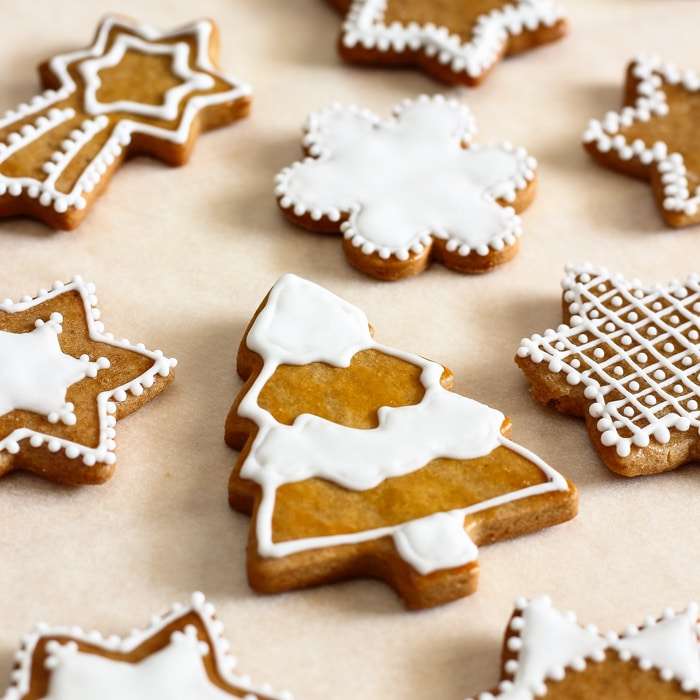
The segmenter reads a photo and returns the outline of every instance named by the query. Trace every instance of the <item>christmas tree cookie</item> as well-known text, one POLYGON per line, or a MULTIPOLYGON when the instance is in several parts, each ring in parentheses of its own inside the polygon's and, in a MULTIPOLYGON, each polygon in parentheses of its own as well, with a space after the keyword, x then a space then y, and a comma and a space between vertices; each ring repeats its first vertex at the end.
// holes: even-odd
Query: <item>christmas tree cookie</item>
POLYGON ((230 480, 230 505, 253 516, 248 552, 248 572, 251 585, 260 592, 278 592, 357 576, 379 577, 394 587, 409 607, 418 608, 440 604, 474 592, 478 580, 477 546, 528 533, 573 518, 578 507, 575 487, 530 451, 509 440, 510 422, 502 413, 449 390, 453 375, 441 365, 373 341, 365 313, 320 286, 290 274, 278 280, 256 313, 239 347, 238 372, 246 382, 232 408, 226 424, 226 441, 241 452, 230 480))

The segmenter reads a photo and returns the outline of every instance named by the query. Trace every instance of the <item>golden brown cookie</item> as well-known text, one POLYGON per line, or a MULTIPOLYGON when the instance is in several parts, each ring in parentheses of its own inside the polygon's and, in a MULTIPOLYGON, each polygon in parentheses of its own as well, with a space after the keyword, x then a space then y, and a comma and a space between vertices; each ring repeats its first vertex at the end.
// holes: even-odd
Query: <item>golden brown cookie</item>
POLYGON ((146 628, 133 630, 128 637, 103 636, 97 632, 85 632, 76 626, 52 627, 42 624, 23 639, 22 647, 17 654, 11 685, 2 700, 159 700, 225 700, 233 697, 248 700, 293 700, 289 692, 276 693, 268 685, 256 686, 248 677, 235 673, 236 660, 230 655, 228 642, 223 636, 223 625, 215 616, 215 611, 201 593, 194 593, 189 605, 176 605, 164 615, 155 617, 146 628))
POLYGON ((480 693, 474 700, 534 700, 540 696, 551 700, 685 700, 698 697, 700 686, 700 646, 698 642, 698 606, 692 603, 685 611, 677 613, 669 609, 659 618, 648 617, 640 628, 630 624, 621 635, 611 632, 602 636, 594 625, 584 627, 578 624, 574 613, 562 613, 553 608, 548 598, 543 596, 532 600, 519 599, 507 627, 503 649, 501 682, 493 691, 480 693))
POLYGON ((0 216, 26 215, 40 220, 56 229, 72 229, 77 227, 125 157, 147 155, 176 166, 187 162, 199 133, 231 122, 248 114, 250 103, 250 88, 221 74, 217 66, 219 42, 217 26, 210 20, 202 20, 165 34, 122 17, 108 16, 100 24, 91 47, 55 56, 41 65, 39 70, 44 92, 0 117, 0 216))
POLYGON ((160 350, 153 351, 106 333, 100 318, 94 286, 77 277, 67 284, 56 282, 50 290, 40 290, 36 297, 26 296, 16 303, 9 299, 0 302, 0 476, 16 469, 26 469, 56 482, 75 485, 102 483, 112 476, 115 466, 115 422, 138 409, 161 392, 172 380, 176 360, 165 357, 160 350))
POLYGON ((563 522, 577 514, 576 488, 530 451, 509 440, 510 422, 502 413, 451 391, 452 374, 439 364, 373 341, 365 314, 323 288, 293 275, 286 275, 277 282, 256 313, 240 345, 237 370, 246 383, 231 409, 226 426, 226 442, 241 452, 230 480, 230 505, 254 518, 248 548, 248 576, 252 587, 259 592, 278 592, 354 577, 374 577, 388 582, 412 609, 437 605, 473 593, 478 582, 477 547, 563 522))
POLYGON ((423 272, 432 258, 461 273, 485 272, 511 259, 517 253, 522 227, 516 212, 524 210, 535 199, 537 162, 526 151, 507 142, 494 145, 472 144, 476 124, 470 111, 455 100, 422 95, 417 100, 405 100, 394 109, 394 118, 384 121, 367 110, 337 105, 308 117, 303 144, 307 158, 284 169, 277 175, 275 192, 279 206, 290 221, 309 230, 344 235, 343 248, 348 262, 364 273, 383 280, 394 280, 423 272))
POLYGON ((650 182, 661 214, 669 226, 680 227, 700 223, 700 138, 697 126, 700 118, 700 78, 695 71, 679 69, 673 65, 661 62, 657 57, 638 57, 631 62, 627 70, 623 109, 619 112, 608 112, 602 120, 592 120, 583 136, 584 147, 597 162, 612 169, 650 182))
POLYGON ((568 24, 560 8, 550 0, 330 0, 331 4, 346 15, 338 44, 340 56, 348 62, 367 65, 403 67, 417 67, 443 83, 473 86, 481 82, 500 59, 559 39, 568 32, 568 24))
POLYGON ((602 268, 582 265, 567 268, 563 283, 564 324, 522 340, 515 360, 529 380, 534 398, 564 413, 585 417, 589 436, 605 464, 613 471, 626 476, 653 474, 673 469, 700 457, 700 279, 692 274, 684 284, 675 283, 647 287, 637 280, 629 281, 602 268))

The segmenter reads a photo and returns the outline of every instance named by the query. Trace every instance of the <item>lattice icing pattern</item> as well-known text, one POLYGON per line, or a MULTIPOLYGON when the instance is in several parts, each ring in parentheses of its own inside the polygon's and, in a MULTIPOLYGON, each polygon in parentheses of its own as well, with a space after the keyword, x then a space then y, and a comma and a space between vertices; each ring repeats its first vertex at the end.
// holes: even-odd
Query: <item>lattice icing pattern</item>
POLYGON ((662 444, 668 443, 673 429, 683 431, 700 429, 700 277, 694 273, 683 283, 678 282, 647 288, 638 280, 627 281, 620 275, 588 265, 567 268, 562 284, 570 318, 569 323, 522 340, 517 354, 536 363, 547 363, 550 371, 563 374, 570 385, 583 384, 585 397, 590 401, 589 414, 596 419, 603 446, 615 446, 619 457, 629 456, 632 447, 647 447, 651 438, 662 444))
POLYGON ((414 100, 405 100, 394 109, 393 119, 383 120, 364 108, 337 105, 309 116, 305 129, 304 146, 310 157, 282 170, 276 178, 275 193, 282 208, 293 212, 296 217, 308 216, 314 221, 342 222, 343 236, 364 253, 407 260, 411 253, 421 254, 434 237, 445 240, 447 250, 465 256, 473 252, 483 256, 513 244, 522 233, 521 221, 511 206, 500 206, 498 201, 510 203, 534 180, 537 162, 526 150, 506 142, 496 145, 472 144, 476 124, 470 111, 455 100, 424 95, 414 100))
POLYGON ((422 25, 415 22, 404 24, 396 22, 387 25, 384 20, 388 0, 355 0, 351 6, 343 26, 342 42, 347 49, 357 46, 382 52, 421 52, 458 73, 464 72, 475 79, 487 71, 502 55, 508 37, 520 35, 523 31, 535 31, 541 27, 551 27, 564 17, 561 8, 549 0, 517 0, 480 16, 475 23, 470 40, 466 41, 448 28, 430 23, 422 25))

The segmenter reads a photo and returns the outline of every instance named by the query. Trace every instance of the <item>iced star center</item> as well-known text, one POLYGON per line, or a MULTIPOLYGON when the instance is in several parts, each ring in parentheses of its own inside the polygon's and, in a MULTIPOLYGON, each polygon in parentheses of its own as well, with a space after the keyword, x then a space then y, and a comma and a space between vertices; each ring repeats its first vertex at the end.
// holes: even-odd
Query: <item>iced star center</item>
POLYGON ((92 363, 86 354, 77 359, 64 353, 61 349, 58 338, 62 330, 62 315, 54 312, 48 321, 37 320, 33 331, 26 333, 0 332, 0 417, 14 410, 27 410, 44 416, 52 423, 62 422, 68 426, 77 423, 73 405, 66 400, 68 388, 86 377, 95 377, 100 370, 109 367, 109 360, 103 357, 92 363))
POLYGON ((110 50, 102 56, 82 62, 78 68, 85 82, 84 97, 84 106, 87 113, 94 116, 117 112, 126 112, 149 118, 171 121, 177 119, 183 99, 194 91, 211 89, 214 85, 214 80, 208 74, 192 70, 189 65, 190 55, 190 47, 186 42, 168 43, 152 43, 128 34, 120 34, 114 42, 110 50), (135 100, 121 99, 109 102, 101 102, 97 95, 102 85, 100 71, 118 66, 122 61, 129 50, 156 56, 169 55, 171 59, 170 73, 181 81, 166 91, 161 104, 149 104, 135 100))

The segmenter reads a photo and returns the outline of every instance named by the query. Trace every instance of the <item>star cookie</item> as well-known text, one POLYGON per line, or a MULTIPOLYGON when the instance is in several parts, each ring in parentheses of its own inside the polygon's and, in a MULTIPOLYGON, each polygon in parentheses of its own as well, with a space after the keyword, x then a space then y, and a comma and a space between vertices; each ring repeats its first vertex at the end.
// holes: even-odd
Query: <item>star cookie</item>
POLYGON ((638 57, 628 66, 623 107, 620 112, 608 112, 602 120, 592 120, 583 136, 584 147, 597 162, 614 170, 649 181, 662 216, 669 226, 679 227, 700 223, 700 141, 697 137, 697 124, 700 117, 700 76, 692 70, 681 70, 654 57, 638 57))
POLYGON ((112 476, 115 466, 115 425, 117 420, 135 411, 157 395, 171 382, 176 361, 165 357, 160 350, 150 351, 142 344, 135 345, 105 332, 100 317, 94 286, 77 277, 67 284, 56 282, 50 290, 40 290, 36 297, 25 296, 18 302, 0 300, 0 476, 16 469, 25 469, 57 482, 76 485, 102 483, 112 476))
POLYGON ((567 22, 560 8, 549 0, 449 0, 438 2, 427 0, 330 0, 331 4, 346 14, 338 46, 341 57, 350 63, 418 67, 434 78, 448 84, 473 86, 480 84, 500 59, 559 39, 568 32, 567 22))
POLYGON ((641 627, 630 625, 621 636, 613 632, 602 636, 594 625, 579 626, 573 613, 562 613, 553 608, 548 598, 541 597, 530 600, 519 599, 507 628, 503 649, 502 681, 494 691, 481 693, 473 700, 533 700, 542 696, 552 700, 592 699, 601 700, 637 700, 641 698, 664 700, 685 700, 699 697, 700 683, 700 646, 698 642, 698 606, 692 603, 685 611, 677 613, 669 609, 658 619, 649 616, 641 627))
POLYGON ((218 51, 218 31, 214 22, 204 19, 166 34, 124 18, 108 16, 100 24, 92 46, 56 56, 39 66, 44 92, 0 117, 0 216, 27 215, 58 229, 75 229, 125 157, 142 154, 158 158, 171 165, 182 165, 188 160, 200 131, 220 127, 248 114, 250 103, 250 88, 222 74, 216 66, 218 51))
POLYGON ((254 518, 248 548, 248 577, 255 591, 278 592, 364 575, 387 581, 411 608, 430 607, 467 595, 476 589, 478 572, 477 547, 551 526, 574 517, 577 509, 576 488, 529 450, 509 440, 510 421, 500 412, 449 390, 453 375, 441 365, 373 341, 365 313, 319 286, 290 274, 278 280, 256 313, 240 345, 237 370, 246 383, 236 399, 226 423, 226 442, 241 452, 229 484, 230 505, 254 518))
POLYGON ((530 381, 533 395, 540 402, 552 405, 562 412, 585 417, 589 434, 604 463, 613 471, 628 476, 651 474, 674 469, 696 458, 700 437, 700 279, 692 274, 686 282, 646 287, 637 280, 629 281, 602 268, 583 265, 567 268, 563 282, 564 324, 522 340, 515 360, 530 381))
POLYGON ((476 125, 470 111, 458 102, 440 97, 421 96, 416 101, 406 100, 395 108, 392 120, 382 120, 367 110, 337 105, 308 117, 303 145, 308 158, 281 171, 276 179, 276 196, 283 213, 291 222, 313 231, 344 234, 344 252, 350 264, 366 274, 386 281, 422 272, 433 258, 451 269, 464 273, 485 272, 515 256, 522 229, 516 212, 525 209, 535 197, 537 162, 523 149, 504 143, 485 146, 472 143, 476 125))
POLYGON ((103 636, 98 632, 84 632, 75 626, 61 627, 38 626, 35 631, 25 637, 16 658, 12 684, 2 700, 138 700, 224 700, 234 697, 249 700, 293 700, 289 692, 275 693, 268 685, 256 686, 248 677, 235 673, 236 660, 229 654, 229 643, 223 636, 223 624, 215 618, 215 611, 201 593, 194 593, 190 605, 176 605, 164 615, 157 617, 144 629, 132 631, 129 637, 103 636))

